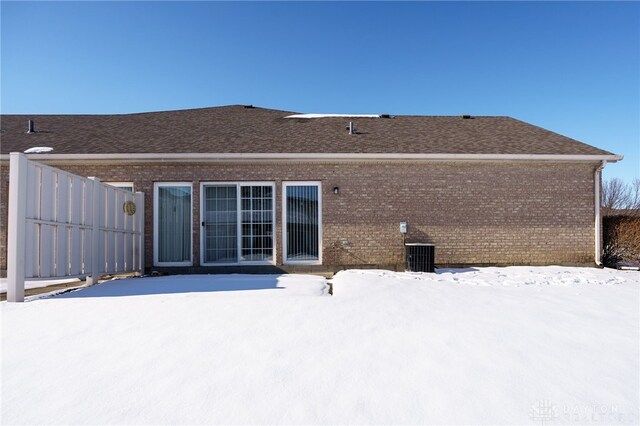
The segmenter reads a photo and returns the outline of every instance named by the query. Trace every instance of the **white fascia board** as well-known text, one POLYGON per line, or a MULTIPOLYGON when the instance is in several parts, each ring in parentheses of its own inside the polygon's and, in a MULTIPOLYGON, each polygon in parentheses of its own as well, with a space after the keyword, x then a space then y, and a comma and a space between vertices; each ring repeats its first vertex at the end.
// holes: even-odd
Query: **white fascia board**
MULTIPOLYGON (((44 153, 27 155, 29 159, 40 161, 57 161, 72 162, 95 161, 146 162, 256 162, 283 161, 378 161, 401 160, 409 161, 424 160, 465 161, 559 161, 582 162, 615 162, 623 159, 623 156, 615 155, 573 155, 551 154, 432 154, 410 153, 135 153, 125 154, 121 153, 113 154, 51 154, 44 153)), ((9 160, 9 154, 0 155, 0 160, 9 160)))

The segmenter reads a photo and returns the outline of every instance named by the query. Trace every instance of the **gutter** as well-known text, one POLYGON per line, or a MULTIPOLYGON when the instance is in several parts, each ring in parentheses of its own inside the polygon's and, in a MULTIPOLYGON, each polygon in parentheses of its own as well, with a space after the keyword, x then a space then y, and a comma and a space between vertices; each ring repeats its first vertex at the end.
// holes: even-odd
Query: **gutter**
MULTIPOLYGON (((559 161, 582 162, 616 162, 623 159, 623 156, 611 154, 606 155, 574 155, 552 154, 435 154, 413 153, 133 153, 127 154, 117 153, 95 154, 62 154, 40 153, 38 154, 27 154, 28 159, 39 161, 50 161, 70 163, 92 161, 117 161, 126 163, 137 162, 256 162, 299 161, 303 162, 326 161, 348 162, 367 161, 418 161, 429 160, 452 161, 559 161)), ((9 154, 0 154, 0 160, 9 160, 9 154)))
POLYGON ((595 216, 594 220, 595 232, 595 261, 596 265, 602 265, 601 259, 602 251, 602 228, 601 205, 601 183, 602 171, 605 167, 608 161, 602 160, 601 164, 595 169, 594 176, 594 186, 595 216))

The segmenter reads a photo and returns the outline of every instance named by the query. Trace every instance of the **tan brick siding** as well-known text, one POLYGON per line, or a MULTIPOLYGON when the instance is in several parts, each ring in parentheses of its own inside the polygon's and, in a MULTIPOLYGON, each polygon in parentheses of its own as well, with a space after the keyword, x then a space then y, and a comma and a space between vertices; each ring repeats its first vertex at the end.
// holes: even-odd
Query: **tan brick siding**
MULTIPOLYGON (((56 166, 83 176, 97 176, 103 181, 133 181, 137 191, 145 191, 146 217, 146 265, 152 266, 153 226, 153 183, 165 181, 193 181, 194 266, 200 263, 200 181, 276 181, 276 239, 277 263, 282 264, 282 181, 323 181, 323 264, 328 265, 399 265, 403 258, 402 236, 399 231, 399 221, 408 221, 407 242, 431 242, 436 244, 436 264, 594 264, 594 171, 597 165, 588 163, 452 162, 406 163, 355 163, 321 164, 317 163, 235 164, 124 164, 113 166, 56 166), (331 191, 336 185, 341 189, 338 196, 331 191)), ((7 162, 2 162, 2 202, 0 208, 2 223, 0 268, 6 270, 6 229, 8 174, 7 162)))

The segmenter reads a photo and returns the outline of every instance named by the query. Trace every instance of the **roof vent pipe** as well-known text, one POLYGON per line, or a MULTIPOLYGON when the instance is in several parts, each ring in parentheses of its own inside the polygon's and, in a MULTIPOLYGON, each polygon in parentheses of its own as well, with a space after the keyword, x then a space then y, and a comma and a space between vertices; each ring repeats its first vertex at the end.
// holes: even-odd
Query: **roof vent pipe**
POLYGON ((355 129, 353 123, 354 122, 349 122, 349 128, 348 126, 349 132, 350 136, 351 135, 355 133, 355 129))
POLYGON ((32 120, 28 120, 28 129, 27 133, 35 133, 34 126, 34 121, 32 120))

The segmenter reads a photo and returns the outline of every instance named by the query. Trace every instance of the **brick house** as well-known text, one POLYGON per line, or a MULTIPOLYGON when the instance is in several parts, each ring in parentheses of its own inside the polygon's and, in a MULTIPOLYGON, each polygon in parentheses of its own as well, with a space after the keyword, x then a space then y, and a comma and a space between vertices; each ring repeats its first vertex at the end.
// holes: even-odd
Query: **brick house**
POLYGON ((429 242, 435 244, 437 265, 542 265, 546 264, 593 265, 599 263, 601 225, 598 200, 602 167, 622 157, 509 117, 349 115, 312 115, 244 106, 225 107, 120 115, 3 115, 1 127, 1 240, 0 269, 6 270, 8 154, 36 147, 52 147, 50 152, 30 154, 30 158, 65 170, 146 193, 146 265, 177 271, 204 271, 335 270, 348 267, 402 268, 404 250, 399 222, 407 222, 406 242, 429 242), (28 132, 28 121, 33 119, 34 131, 28 132))

